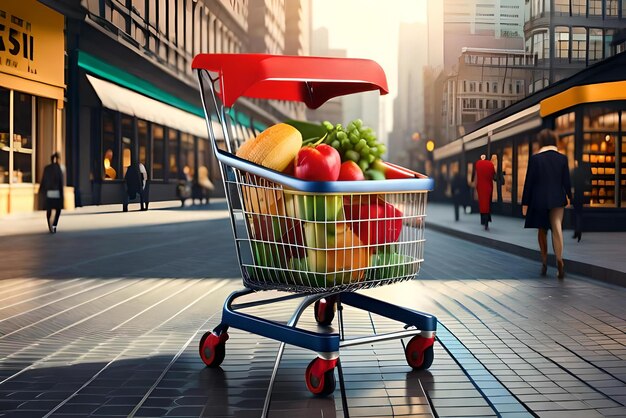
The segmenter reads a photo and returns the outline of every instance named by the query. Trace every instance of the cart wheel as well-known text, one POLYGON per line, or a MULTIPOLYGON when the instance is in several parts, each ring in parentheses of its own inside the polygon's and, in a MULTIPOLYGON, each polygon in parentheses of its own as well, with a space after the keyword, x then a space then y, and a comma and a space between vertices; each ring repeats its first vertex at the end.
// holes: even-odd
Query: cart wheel
POLYGON ((408 365, 417 370, 422 370, 427 369, 432 365, 434 358, 434 351, 433 346, 435 337, 427 338, 418 335, 413 337, 406 346, 405 350, 405 354, 408 365))
POLYGON ((222 332, 218 337, 215 333, 208 331, 202 337, 199 346, 199 353, 202 360, 208 368, 209 367, 214 368, 220 366, 225 357, 225 343, 228 339, 228 333, 222 332))
POLYGON ((335 315, 335 298, 331 297, 326 297, 328 298, 323 298, 315 302, 314 307, 314 311, 315 319, 319 325, 326 326, 331 325, 335 315))
POLYGON ((329 360, 323 359, 318 357, 311 361, 306 370, 305 377, 307 387, 310 392, 317 396, 324 397, 334 392, 336 385, 334 370, 338 359, 329 360))

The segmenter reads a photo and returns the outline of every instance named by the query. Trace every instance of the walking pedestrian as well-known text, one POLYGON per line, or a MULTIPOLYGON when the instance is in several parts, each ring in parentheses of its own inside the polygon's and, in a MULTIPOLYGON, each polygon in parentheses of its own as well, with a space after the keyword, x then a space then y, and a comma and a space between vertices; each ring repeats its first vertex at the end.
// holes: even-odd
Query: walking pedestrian
POLYGON ((59 162, 60 158, 60 154, 56 152, 51 155, 51 163, 45 166, 43 172, 39 192, 45 201, 46 216, 49 232, 53 234, 56 233, 58 223, 63 206, 64 194, 64 175, 63 170, 59 162), (51 216, 54 210, 54 218, 51 216))
POLYGON ((491 216, 491 206, 493 190, 493 184, 495 173, 495 168, 492 162, 486 158, 486 154, 482 154, 479 159, 475 164, 476 191, 477 191, 479 203, 479 209, 481 217, 481 225, 484 225, 484 230, 489 230, 488 224, 492 221, 491 216))
POLYGON ((530 157, 522 197, 522 210, 525 217, 525 228, 538 228, 538 240, 542 262, 541 275, 545 276, 547 272, 547 230, 552 229, 552 243, 557 263, 558 279, 564 278, 564 265, 562 257, 563 246, 562 223, 564 208, 568 203, 568 199, 572 200, 570 177, 567 157, 559 153, 556 144, 557 138, 555 133, 547 128, 538 133, 539 151, 530 157))
POLYGON ((455 221, 459 221, 459 207, 462 206, 465 214, 466 208, 469 204, 469 198, 470 190, 465 175, 459 172, 457 172, 453 177, 451 184, 451 191, 453 199, 454 209, 455 221))
POLYGON ((573 179, 574 191, 572 203, 574 210, 574 234, 572 238, 576 239, 577 237, 579 243, 581 241, 583 225, 583 206, 586 202, 585 192, 590 191, 591 187, 591 178, 592 174, 590 164, 586 162, 575 160, 575 166, 573 172, 573 179))
POLYGON ((146 189, 147 181, 147 172, 144 165, 140 162, 133 162, 128 167, 124 178, 125 182, 125 189, 123 199, 123 211, 127 213, 129 201, 133 199, 138 195, 140 199, 140 210, 145 212, 148 208, 147 187, 146 189))

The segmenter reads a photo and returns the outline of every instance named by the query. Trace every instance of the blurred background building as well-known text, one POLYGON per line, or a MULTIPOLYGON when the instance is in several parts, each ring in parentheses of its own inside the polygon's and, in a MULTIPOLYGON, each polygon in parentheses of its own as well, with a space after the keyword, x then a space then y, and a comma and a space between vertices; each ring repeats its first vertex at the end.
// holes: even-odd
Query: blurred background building
MULTIPOLYGON (((4 1, 0 3, 0 21, 17 34, 15 47, 0 51, 0 59, 12 65, 0 67, 0 214, 32 210, 37 207, 36 194, 41 173, 52 152, 62 151, 68 185, 66 206, 121 202, 122 182, 126 167, 135 159, 146 165, 151 181, 150 200, 175 199, 176 184, 186 170, 195 173, 203 166, 210 169, 215 184, 220 184, 208 140, 195 77, 191 69, 192 58, 200 52, 225 53, 256 52, 309 55, 311 15, 310 0, 43 0, 4 1)), ((304 117, 304 107, 295 103, 241 100, 233 115, 241 129, 249 135, 278 120, 304 117)))

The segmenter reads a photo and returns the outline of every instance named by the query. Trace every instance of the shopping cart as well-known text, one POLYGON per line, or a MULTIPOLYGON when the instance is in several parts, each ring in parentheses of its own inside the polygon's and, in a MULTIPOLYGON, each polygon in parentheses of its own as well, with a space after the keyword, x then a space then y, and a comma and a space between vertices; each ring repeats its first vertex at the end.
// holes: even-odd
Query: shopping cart
MULTIPOLYGON (((340 348, 394 339, 411 338, 405 348, 406 361, 414 369, 427 369, 432 363, 436 324, 436 317, 359 294, 354 291, 410 280, 415 277, 423 260, 425 219, 427 192, 433 188, 433 180, 417 173, 411 178, 397 180, 325 182, 304 181, 241 159, 234 154, 246 135, 235 121, 233 106, 240 97, 302 102, 315 109, 332 97, 373 90, 387 94, 386 78, 381 67, 369 60, 244 54, 203 54, 195 57, 193 67, 197 72, 212 148, 219 162, 245 290, 234 292, 225 301, 220 325, 200 338, 199 354, 208 367, 218 367, 224 359, 228 328, 232 327, 281 341, 266 400, 266 408, 285 343, 318 352, 305 371, 306 385, 313 394, 323 396, 333 392, 336 384, 334 370, 338 365, 340 348), (401 322, 405 327, 397 332, 347 339, 343 331, 342 303, 401 322), (299 297, 304 298, 288 322, 280 323, 242 312, 245 308, 299 297), (318 325, 330 325, 338 311, 339 332, 314 332, 296 327, 303 310, 312 304, 318 325), (275 290, 290 292, 283 296, 235 304, 235 300, 256 291, 275 290)), ((256 100, 246 99, 246 106, 258 106, 256 100)))

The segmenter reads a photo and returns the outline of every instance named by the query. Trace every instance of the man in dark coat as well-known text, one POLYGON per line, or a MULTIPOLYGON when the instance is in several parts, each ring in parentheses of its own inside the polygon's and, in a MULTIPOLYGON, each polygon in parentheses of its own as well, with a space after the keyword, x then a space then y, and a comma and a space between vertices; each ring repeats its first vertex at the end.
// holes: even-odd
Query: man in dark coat
POLYGON ((451 190, 453 199, 454 207, 455 221, 459 221, 459 207, 462 206, 465 213, 466 206, 470 205, 470 189, 464 174, 457 172, 453 177, 451 184, 451 190))
POLYGON ((58 152, 51 155, 51 163, 45 166, 40 184, 39 193, 45 201, 46 217, 49 230, 50 233, 56 233, 57 226, 63 206, 64 196, 64 174, 59 162, 60 156, 58 152), (52 211, 55 210, 54 218, 52 218, 52 211))
POLYGON ((489 229, 488 223, 491 221, 491 206, 493 191, 493 182, 495 174, 495 169, 493 163, 489 160, 486 159, 486 155, 484 153, 476 163, 475 166, 476 190, 478 195, 480 215, 481 215, 481 225, 484 225, 485 230, 489 229))
POLYGON ((522 197, 522 211, 526 218, 525 223, 525 228, 538 228, 538 241, 541 253, 542 266, 541 274, 545 276, 547 272, 547 230, 552 229, 552 243, 557 262, 558 278, 562 279, 564 275, 564 265, 562 257, 563 246, 562 223, 564 208, 568 203, 568 199, 572 200, 570 177, 567 157, 559 153, 556 144, 557 138, 555 133, 547 128, 538 133, 539 151, 530 157, 522 197))
POLYGON ((128 167, 124 179, 125 180, 124 184, 125 190, 123 198, 123 211, 127 213, 129 201, 135 199, 137 195, 139 195, 140 201, 140 209, 143 211, 147 210, 148 204, 146 193, 147 172, 141 163, 137 162, 133 162, 128 167))

